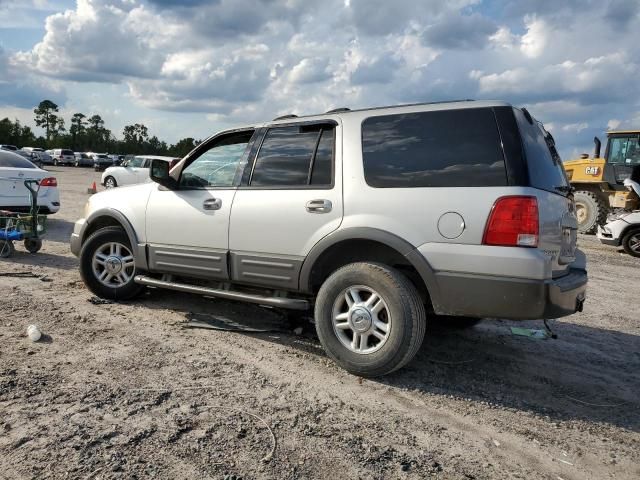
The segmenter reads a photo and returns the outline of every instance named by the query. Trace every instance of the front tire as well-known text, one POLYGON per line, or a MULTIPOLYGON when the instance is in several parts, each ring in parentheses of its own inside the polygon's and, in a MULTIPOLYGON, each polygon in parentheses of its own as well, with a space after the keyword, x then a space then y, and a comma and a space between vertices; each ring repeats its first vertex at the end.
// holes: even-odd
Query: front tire
POLYGON ((28 252, 33 254, 38 252, 42 247, 42 240, 39 238, 26 238, 23 243, 25 248, 28 252))
POLYGON ((426 327, 426 318, 424 306, 414 285, 398 271, 385 265, 376 263, 353 263, 339 269, 326 279, 317 295, 315 307, 315 319, 318 336, 328 356, 343 368, 353 374, 365 377, 374 377, 388 374, 404 366, 414 357, 423 341, 426 327))
POLYGON ((625 252, 630 255, 634 257, 640 257, 640 229, 636 229, 626 233, 622 240, 622 245, 625 252))
POLYGON ((576 191, 574 197, 576 208, 576 213, 578 221, 578 231, 581 233, 591 233, 595 232, 597 225, 605 222, 608 210, 602 199, 592 192, 588 191, 576 191))
POLYGON ((107 176, 104 183, 105 188, 113 188, 117 187, 117 183, 114 177, 110 176, 107 176))
POLYGON ((144 287, 134 282, 136 271, 134 254, 127 235, 120 227, 105 227, 92 234, 83 245, 80 254, 80 274, 86 286, 99 297, 116 300, 123 300, 130 299, 138 295, 144 287))

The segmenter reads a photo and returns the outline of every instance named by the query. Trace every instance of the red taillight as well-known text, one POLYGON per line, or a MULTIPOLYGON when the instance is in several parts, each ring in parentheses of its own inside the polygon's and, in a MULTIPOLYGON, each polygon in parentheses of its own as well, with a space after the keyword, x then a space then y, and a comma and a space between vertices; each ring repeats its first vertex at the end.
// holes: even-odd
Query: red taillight
POLYGON ((539 235, 539 224, 537 198, 529 196, 507 196, 500 198, 495 202, 486 225, 483 241, 484 245, 507 246, 537 247, 539 235))
POLYGON ((49 177, 41 180, 40 185, 42 187, 57 187, 57 179, 54 177, 49 177))

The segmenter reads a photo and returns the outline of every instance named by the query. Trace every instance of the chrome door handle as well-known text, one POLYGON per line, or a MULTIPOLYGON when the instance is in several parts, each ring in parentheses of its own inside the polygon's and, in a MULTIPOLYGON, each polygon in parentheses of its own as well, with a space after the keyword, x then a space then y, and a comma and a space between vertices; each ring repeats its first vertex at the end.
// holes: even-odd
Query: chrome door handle
POLYGON ((218 210, 221 208, 222 204, 222 199, 212 198, 208 199, 203 202, 203 209, 206 210, 218 210))
POLYGON ((329 213, 332 209, 332 205, 331 201, 324 199, 318 199, 314 200, 306 202, 306 210, 311 213, 329 213))

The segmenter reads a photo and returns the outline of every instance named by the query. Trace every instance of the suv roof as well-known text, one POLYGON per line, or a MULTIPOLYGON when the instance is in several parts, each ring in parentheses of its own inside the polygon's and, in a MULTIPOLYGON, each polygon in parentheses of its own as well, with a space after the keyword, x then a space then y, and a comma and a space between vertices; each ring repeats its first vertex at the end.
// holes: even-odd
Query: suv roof
POLYGON ((277 117, 269 123, 276 121, 290 122, 299 119, 312 119, 315 117, 326 117, 326 115, 346 116, 366 112, 374 112, 378 114, 382 111, 386 111, 399 113, 395 111, 404 109, 413 111, 457 109, 466 108, 475 108, 505 106, 511 106, 509 103, 501 101, 494 101, 486 100, 478 101, 469 99, 459 100, 415 103, 387 106, 380 106, 357 109, 350 109, 345 107, 332 109, 324 113, 297 116, 299 115, 290 114, 277 117))

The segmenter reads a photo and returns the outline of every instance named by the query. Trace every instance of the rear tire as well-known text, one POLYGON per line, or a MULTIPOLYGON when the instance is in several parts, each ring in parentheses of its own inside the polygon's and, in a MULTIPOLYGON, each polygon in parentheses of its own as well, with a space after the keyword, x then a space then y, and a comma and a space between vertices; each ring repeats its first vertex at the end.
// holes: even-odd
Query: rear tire
POLYGON ((598 224, 604 224, 609 210, 600 197, 595 193, 588 191, 577 191, 574 195, 578 220, 578 231, 581 233, 594 233, 598 224))
POLYGON ((12 256, 15 251, 15 248, 12 241, 8 240, 0 240, 0 258, 8 258, 12 256))
POLYGON ((640 258, 640 229, 635 229, 625 234, 622 240, 622 245, 625 252, 631 256, 640 258))
POLYGON ((145 288, 141 285, 134 283, 136 272, 134 254, 127 235, 120 227, 105 227, 92 234, 83 245, 80 254, 80 274, 85 284, 93 293, 102 298, 117 300, 123 300, 130 299, 136 296, 145 288))
POLYGON ((426 327, 426 316, 424 306, 414 285, 398 271, 385 265, 376 263, 353 263, 339 269, 326 279, 317 295, 315 307, 315 319, 318 336, 328 356, 343 368, 353 374, 365 377, 375 377, 388 374, 406 365, 415 355, 422 344, 426 327))

